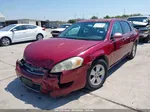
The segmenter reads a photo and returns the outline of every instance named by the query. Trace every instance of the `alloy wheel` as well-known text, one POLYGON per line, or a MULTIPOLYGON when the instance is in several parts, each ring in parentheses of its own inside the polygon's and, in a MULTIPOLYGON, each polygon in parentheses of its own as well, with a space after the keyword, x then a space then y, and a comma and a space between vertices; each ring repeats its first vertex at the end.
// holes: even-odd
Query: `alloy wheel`
POLYGON ((103 65, 99 64, 97 65, 95 65, 91 71, 90 75, 89 79, 90 77, 90 83, 95 86, 99 85, 103 80, 105 76, 105 69, 103 65))
POLYGON ((10 44, 10 40, 7 38, 2 38, 2 39, 1 41, 2 45, 6 46, 10 44))

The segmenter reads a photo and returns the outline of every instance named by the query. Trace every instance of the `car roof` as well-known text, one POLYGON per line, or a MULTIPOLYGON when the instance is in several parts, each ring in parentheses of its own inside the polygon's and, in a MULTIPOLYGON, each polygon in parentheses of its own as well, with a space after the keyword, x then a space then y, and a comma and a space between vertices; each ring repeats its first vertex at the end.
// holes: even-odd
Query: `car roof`
POLYGON ((35 26, 37 25, 29 24, 10 24, 13 25, 19 26, 22 25, 30 25, 35 26))
POLYGON ((109 22, 119 20, 124 20, 125 22, 125 19, 111 18, 113 19, 94 19, 84 20, 78 21, 81 22, 109 22))

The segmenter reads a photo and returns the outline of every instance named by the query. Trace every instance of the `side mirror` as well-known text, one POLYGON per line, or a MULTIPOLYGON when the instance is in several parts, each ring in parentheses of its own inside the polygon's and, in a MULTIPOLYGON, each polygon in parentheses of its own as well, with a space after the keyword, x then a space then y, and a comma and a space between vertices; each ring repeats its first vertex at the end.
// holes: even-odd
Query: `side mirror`
POLYGON ((115 33, 113 36, 113 38, 122 38, 123 35, 120 33, 115 33))
POLYGON ((15 29, 10 30, 13 32, 18 31, 15 29))

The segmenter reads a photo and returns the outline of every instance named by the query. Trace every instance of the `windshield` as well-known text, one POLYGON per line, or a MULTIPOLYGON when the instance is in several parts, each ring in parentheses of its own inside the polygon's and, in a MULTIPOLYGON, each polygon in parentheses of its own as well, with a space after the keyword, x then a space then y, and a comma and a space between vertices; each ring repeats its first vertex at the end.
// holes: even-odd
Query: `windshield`
POLYGON ((82 40, 104 40, 106 36, 108 30, 109 24, 109 22, 82 22, 74 24, 59 35, 59 38, 77 39, 82 40))
POLYGON ((1 29, 0 31, 8 31, 17 25, 10 25, 8 26, 7 26, 1 29))
POLYGON ((60 25, 59 28, 66 28, 70 26, 71 25, 60 25))
POLYGON ((137 17, 133 18, 129 18, 128 21, 134 21, 147 23, 148 22, 148 18, 146 17, 137 17))

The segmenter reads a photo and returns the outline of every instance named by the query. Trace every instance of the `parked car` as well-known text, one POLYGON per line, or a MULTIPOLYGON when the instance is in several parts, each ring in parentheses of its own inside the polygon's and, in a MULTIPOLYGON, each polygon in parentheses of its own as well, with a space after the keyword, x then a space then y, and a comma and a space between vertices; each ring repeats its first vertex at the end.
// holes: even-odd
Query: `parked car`
POLYGON ((148 43, 150 40, 150 16, 134 16, 136 17, 132 17, 128 18, 128 21, 132 23, 135 29, 136 28, 140 33, 139 36, 140 34, 140 39, 144 40, 145 43, 148 43))
POLYGON ((46 35, 45 29, 41 27, 33 25, 25 24, 13 24, 8 26, 7 26, 1 29, 0 30, 0 44, 4 46, 10 45, 12 43, 25 41, 34 40, 39 40, 43 39, 46 35))
POLYGON ((4 22, 0 22, 0 29, 4 27, 5 25, 5 23, 4 22))
POLYGON ((136 54, 138 40, 139 34, 127 21, 118 19, 113 19, 107 20, 87 20, 76 23, 71 26, 58 36, 58 38, 53 38, 48 40, 44 40, 37 42, 35 42, 27 46, 24 52, 24 57, 16 62, 16 73, 21 81, 26 87, 38 92, 50 93, 51 96, 56 97, 68 94, 73 91, 86 87, 90 90, 95 90, 101 87, 105 81, 108 75, 108 70, 112 67, 122 59, 126 57, 130 59, 134 58, 136 54))
POLYGON ((53 37, 56 37, 67 28, 71 26, 71 24, 63 24, 61 25, 57 28, 52 30, 51 34, 52 34, 53 37))

